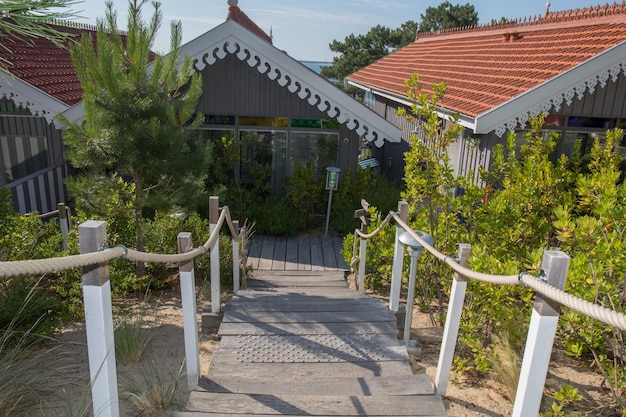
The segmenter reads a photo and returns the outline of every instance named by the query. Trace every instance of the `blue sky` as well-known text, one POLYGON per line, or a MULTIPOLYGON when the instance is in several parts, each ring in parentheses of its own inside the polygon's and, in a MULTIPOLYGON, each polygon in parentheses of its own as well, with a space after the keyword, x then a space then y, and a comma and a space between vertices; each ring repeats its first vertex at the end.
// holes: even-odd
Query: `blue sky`
MULTIPOLYGON (((364 34, 378 24, 395 29, 408 20, 419 21, 426 8, 438 6, 444 0, 317 0, 313 1, 291 0, 239 0, 239 7, 266 32, 273 31, 274 45, 299 60, 330 61, 335 54, 327 46, 334 40, 342 41, 350 34, 364 34)), ((155 47, 156 51, 166 53, 169 49, 170 21, 181 20, 183 29, 183 44, 201 35, 224 21, 228 11, 227 0, 161 0, 164 19, 155 47)), ((482 23, 503 17, 512 18, 541 15, 545 12, 546 0, 511 1, 507 0, 449 0, 453 4, 473 4, 482 23)), ((86 0, 72 6, 83 17, 80 21, 86 23, 95 23, 97 18, 104 17, 104 0, 86 0)), ((551 0, 551 10, 555 11, 593 6, 614 0, 551 0)), ((128 0, 112 0, 118 15, 118 27, 124 28, 127 20, 128 0)), ((144 19, 151 17, 153 9, 148 1, 142 10, 144 19)))

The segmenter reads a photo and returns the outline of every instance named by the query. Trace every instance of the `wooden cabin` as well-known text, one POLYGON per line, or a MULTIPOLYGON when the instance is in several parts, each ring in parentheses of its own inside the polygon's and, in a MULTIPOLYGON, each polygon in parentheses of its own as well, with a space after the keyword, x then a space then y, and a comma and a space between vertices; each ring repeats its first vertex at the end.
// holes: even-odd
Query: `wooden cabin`
MULTIPOLYGON (((345 81, 372 94, 372 109, 402 130, 402 141, 398 144, 386 144, 374 154, 381 161, 385 174, 392 178, 401 179, 404 171, 403 152, 408 149, 411 135, 423 135, 420 123, 409 123, 395 113, 398 108, 409 108, 413 102, 408 98, 404 82, 416 72, 426 92, 432 84, 447 83, 447 91, 438 109, 441 119, 455 112, 460 116, 459 123, 466 129, 449 150, 456 174, 461 175, 490 166, 492 150, 496 144, 503 143, 509 132, 515 132, 521 141, 529 119, 546 112, 545 131, 555 131, 561 134, 556 155, 571 154, 576 140, 580 140, 584 150, 589 150, 595 138, 603 138, 607 129, 626 126, 626 6, 623 2, 581 9, 551 12, 548 7, 544 16, 515 20, 499 24, 491 24, 426 33, 418 32, 413 43, 348 76, 345 81)), ((624 141, 616 151, 623 152, 624 141)))

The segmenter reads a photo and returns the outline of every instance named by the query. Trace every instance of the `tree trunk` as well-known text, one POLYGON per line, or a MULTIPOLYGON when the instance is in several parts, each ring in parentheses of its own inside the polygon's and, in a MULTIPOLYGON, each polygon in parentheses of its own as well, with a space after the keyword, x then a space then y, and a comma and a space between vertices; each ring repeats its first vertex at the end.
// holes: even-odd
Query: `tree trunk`
MULTIPOLYGON (((137 175, 134 175, 135 191, 135 199, 134 203, 135 219, 136 241, 136 250, 141 252, 145 251, 144 235, 143 230, 143 193, 142 184, 137 175)), ((138 261, 136 267, 136 273, 137 277, 143 277, 146 273, 146 266, 144 262, 138 261)))

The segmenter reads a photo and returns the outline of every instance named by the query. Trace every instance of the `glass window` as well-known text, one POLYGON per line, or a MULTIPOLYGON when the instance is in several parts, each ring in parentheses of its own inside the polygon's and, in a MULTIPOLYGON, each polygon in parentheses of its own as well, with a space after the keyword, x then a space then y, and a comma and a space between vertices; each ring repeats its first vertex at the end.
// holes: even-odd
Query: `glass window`
POLYGON ((326 129, 339 129, 339 122, 335 119, 292 119, 291 123, 291 127, 303 128, 326 129))
POLYGON ((265 117, 246 117, 240 116, 239 121, 239 125, 252 126, 280 127, 288 127, 288 118, 284 117, 267 118, 265 117))
POLYGON ((207 125, 234 125, 235 123, 235 116, 223 115, 204 115, 204 124, 207 125))
POLYGON ((613 128, 616 124, 616 119, 589 117, 569 116, 567 124, 568 127, 593 128, 605 129, 609 129, 613 128))
POLYGON ((210 144, 209 175, 207 185, 221 185, 236 177, 238 167, 237 163, 239 155, 237 151, 234 138, 235 134, 235 130, 225 130, 199 129, 190 144, 192 148, 197 151, 204 151, 207 147, 207 143, 210 144))
POLYGON ((293 132, 291 136, 291 143, 289 174, 293 175, 296 162, 303 165, 310 160, 314 160, 315 167, 318 174, 325 170, 327 166, 337 166, 339 142, 339 133, 307 132, 293 132))
POLYGON ((271 131, 241 130, 239 135, 240 145, 240 178, 243 183, 250 187, 256 192, 265 196, 281 197, 283 184, 287 173, 286 163, 287 143, 287 131, 271 131))
POLYGON ((4 178, 5 184, 22 178, 48 167, 49 163, 47 142, 45 137, 2 136, 0 139, 0 146, 2 153, 2 159, 4 170, 4 178))

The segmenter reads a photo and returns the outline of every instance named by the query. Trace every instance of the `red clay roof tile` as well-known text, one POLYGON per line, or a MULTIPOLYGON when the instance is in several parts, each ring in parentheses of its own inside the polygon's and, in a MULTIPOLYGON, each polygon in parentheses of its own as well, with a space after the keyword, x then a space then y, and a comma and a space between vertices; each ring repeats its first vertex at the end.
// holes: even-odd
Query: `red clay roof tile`
MULTIPOLYGON (((13 37, 0 33, 2 44, 9 49, 0 48, 0 60, 8 71, 16 77, 70 106, 82 101, 82 90, 72 63, 69 49, 60 47, 45 38, 25 38, 13 37)), ((272 39, 242 11, 235 5, 229 7, 228 19, 232 19, 265 40, 271 43, 272 39)), ((75 24, 67 21, 67 25, 63 24, 50 25, 57 30, 71 35, 73 39, 78 40, 83 33, 95 36, 96 30, 94 26, 75 24)))
MULTIPOLYGON (((25 82, 30 84, 70 106, 82 100, 82 90, 71 61, 69 49, 60 47, 45 38, 25 38, 9 37, 5 34, 0 34, 3 39, 3 43, 8 49, 0 48, 0 59, 5 63, 5 67, 11 74, 25 82)), ((56 30, 69 34, 74 39, 78 40, 82 34, 95 34, 95 26, 77 25, 73 27, 61 25, 51 25, 56 30)))
POLYGON ((254 33, 261 38, 265 40, 270 43, 272 43, 272 37, 266 33, 253 21, 237 6, 236 0, 231 6, 229 1, 229 11, 227 16, 227 20, 232 20, 238 23, 242 26, 254 33))
POLYGON ((543 83, 606 50, 626 40, 626 6, 623 2, 615 5, 551 13, 540 19, 446 31, 441 33, 421 33, 415 42, 348 76, 348 80, 370 87, 406 96, 404 82, 413 73, 418 73, 420 82, 425 88, 434 83, 446 82, 445 108, 475 117, 538 85, 543 83))

